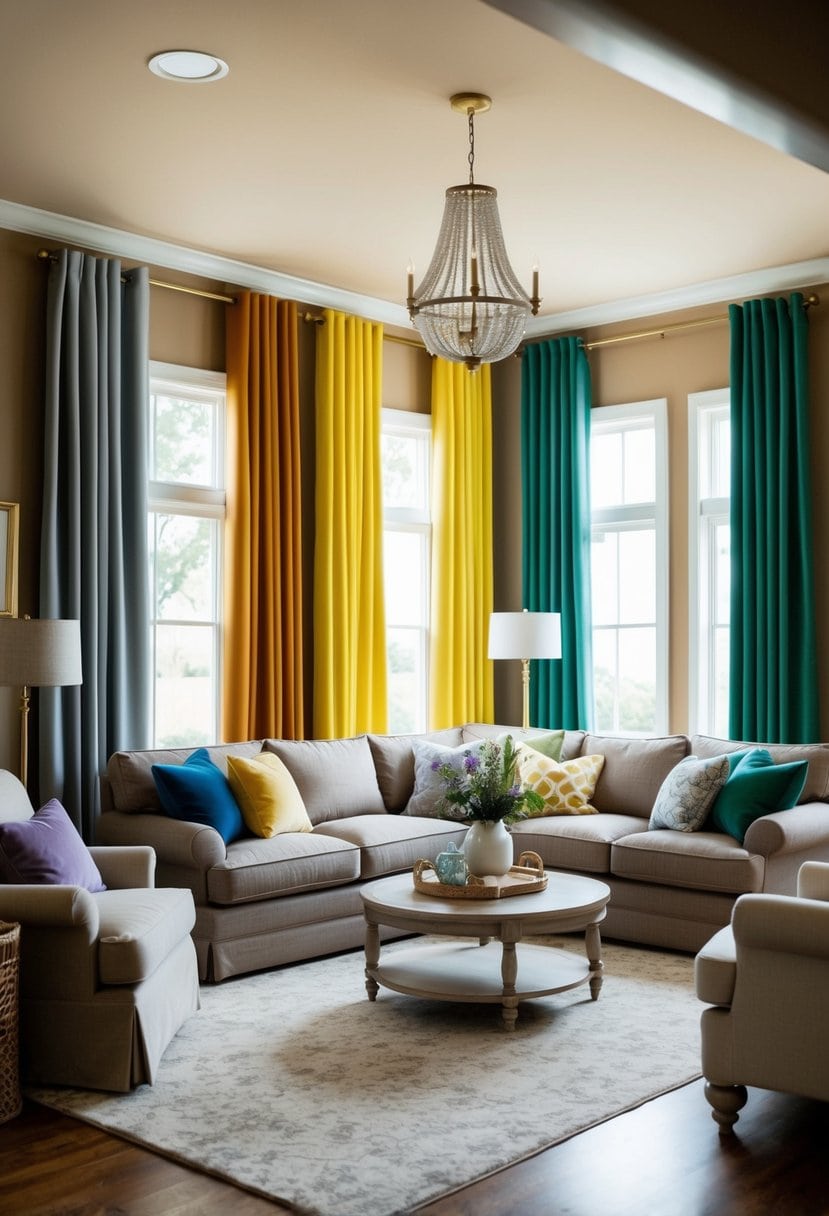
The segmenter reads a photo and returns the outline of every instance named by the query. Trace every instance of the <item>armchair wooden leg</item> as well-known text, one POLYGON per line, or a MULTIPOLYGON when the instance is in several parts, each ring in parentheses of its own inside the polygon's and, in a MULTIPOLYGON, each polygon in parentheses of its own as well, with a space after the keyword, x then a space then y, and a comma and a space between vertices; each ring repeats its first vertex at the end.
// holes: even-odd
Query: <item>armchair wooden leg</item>
POLYGON ((728 1135, 733 1133, 733 1127, 739 1117, 738 1113, 747 1102, 747 1090, 743 1085, 727 1086, 721 1086, 706 1082, 704 1091, 705 1096, 712 1108, 712 1116, 719 1126, 720 1135, 728 1135))

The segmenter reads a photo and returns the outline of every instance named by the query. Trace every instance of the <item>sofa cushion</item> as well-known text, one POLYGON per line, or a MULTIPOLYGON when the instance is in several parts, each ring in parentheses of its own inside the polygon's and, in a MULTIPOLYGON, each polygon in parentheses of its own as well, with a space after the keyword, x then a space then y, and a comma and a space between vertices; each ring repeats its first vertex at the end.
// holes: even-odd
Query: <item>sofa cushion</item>
POLYGON ((210 759, 205 748, 199 748, 190 754, 182 764, 153 764, 152 771, 163 809, 169 817, 214 828, 227 844, 244 833, 245 827, 240 808, 234 797, 226 776, 210 759))
POLYGON ((691 739, 691 750, 698 756, 720 755, 759 747, 767 749, 775 765, 805 760, 809 763, 807 778, 798 800, 798 803, 829 800, 829 743, 801 744, 774 744, 761 742, 725 740, 702 735, 694 735, 691 739))
POLYGON ((414 761, 413 742, 423 740, 431 741, 454 748, 463 742, 461 727, 434 732, 402 735, 367 735, 374 763, 377 779, 386 810, 391 813, 401 813, 411 797, 414 785, 414 761))
POLYGON ((720 930, 704 945, 695 958, 694 969, 695 989, 697 997, 708 1004, 728 1007, 732 1003, 736 979, 736 947, 730 923, 720 930))
POLYGON ((728 757, 722 756, 704 759, 685 757, 665 778, 655 800, 648 825, 650 830, 663 829, 691 832, 699 830, 703 825, 715 800, 724 787, 730 771, 728 757))
POLYGON ((207 898, 213 903, 229 905, 290 895, 354 881, 360 874, 360 851, 351 844, 315 832, 311 833, 284 833, 268 839, 246 838, 228 846, 226 859, 207 872, 207 898))
POLYGON ((327 740, 286 740, 266 739, 264 749, 277 755, 285 764, 297 785, 312 824, 364 814, 384 814, 385 809, 367 736, 327 740))
POLYGON ((81 836, 58 799, 52 799, 27 819, 0 823, 0 882, 9 884, 60 885, 80 886, 93 893, 107 890, 101 875, 81 836))
POLYGON ((115 985, 140 983, 152 974, 190 932, 195 922, 195 909, 191 891, 174 888, 142 888, 106 891, 95 897, 99 915, 99 978, 103 983, 115 985))
POLYGON ((485 741, 482 739, 474 743, 466 743, 456 747, 449 747, 427 740, 413 741, 414 769, 415 778, 412 794, 404 810, 405 815, 418 817, 437 817, 444 802, 446 783, 439 769, 445 765, 454 772, 461 774, 466 757, 475 755, 481 751, 485 741))
MULTIPOLYGON (((152 767, 156 764, 182 764, 192 752, 192 748, 160 749, 115 752, 110 758, 107 767, 107 778, 111 793, 113 809, 125 812, 162 812, 162 806, 152 773, 152 767)), ((209 746, 205 749, 209 757, 225 775, 227 755, 254 756, 262 751, 261 741, 253 741, 209 746)))
POLYGON ((367 879, 412 869, 419 858, 434 860, 450 841, 460 844, 465 837, 467 828, 451 821, 424 817, 394 815, 385 817, 367 816, 354 817, 337 823, 328 822, 320 826, 316 831, 356 845, 360 849, 361 863, 360 878, 367 879))
POLYGON ((639 816, 648 819, 660 788, 668 774, 688 753, 688 738, 684 735, 653 738, 625 738, 587 733, 581 745, 581 754, 603 753, 605 761, 592 801, 598 811, 639 816))
POLYGON ((596 874, 607 874, 610 870, 611 844, 617 839, 628 835, 641 829, 642 823, 640 817, 598 813, 590 816, 565 816, 537 817, 518 822, 510 826, 516 858, 525 850, 532 850, 540 855, 546 866, 555 869, 573 870, 596 874))
POLYGON ((765 815, 792 808, 796 805, 807 777, 808 762, 803 760, 777 765, 766 748, 755 748, 743 753, 733 753, 730 759, 730 774, 723 788, 715 799, 706 825, 708 830, 724 832, 743 843, 747 829, 755 820, 765 815))
POLYGON ((254 758, 228 757, 228 778, 231 789, 239 805, 246 827, 256 836, 267 838, 285 832, 305 832, 313 829, 297 786, 286 766, 275 754, 263 753, 254 758))
POLYGON ((601 755, 583 756, 559 763, 539 752, 529 743, 521 743, 517 750, 516 776, 522 785, 538 794, 544 801, 544 807, 539 811, 529 810, 529 817, 533 818, 541 816, 597 814, 596 808, 590 803, 605 758, 601 755))
POLYGON ((618 839, 611 848, 611 874, 636 881, 732 894, 762 891, 764 875, 764 858, 749 853, 728 836, 705 831, 690 833, 660 829, 640 832, 618 839))

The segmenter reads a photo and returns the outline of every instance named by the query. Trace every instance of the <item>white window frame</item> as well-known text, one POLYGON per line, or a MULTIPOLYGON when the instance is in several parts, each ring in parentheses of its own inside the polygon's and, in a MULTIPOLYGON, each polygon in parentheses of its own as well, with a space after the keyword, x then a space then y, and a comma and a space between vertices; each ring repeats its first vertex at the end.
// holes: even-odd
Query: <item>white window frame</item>
MULTIPOLYGON (((428 723, 431 604, 431 542, 432 532, 431 509, 431 415, 383 406, 381 420, 382 434, 416 438, 425 442, 426 449, 424 469, 426 481, 425 490, 426 509, 422 511, 417 509, 388 507, 383 503, 383 532, 416 533, 424 537, 422 577, 427 620, 419 627, 421 653, 421 676, 418 689, 419 703, 419 720, 416 724, 416 730, 426 730, 428 723)), ((403 628, 386 617, 386 629, 403 628)), ((406 629, 416 628, 407 624, 406 629)))
POLYGON ((688 395, 689 507, 689 571, 689 720, 691 733, 715 734, 716 682, 715 664, 716 646, 716 554, 714 550, 715 525, 730 521, 730 496, 703 496, 700 444, 711 436, 710 422, 713 418, 730 412, 730 389, 726 387, 688 395))
MULTIPOLYGON (((213 486, 150 480, 148 486, 148 514, 175 514, 223 522, 226 517, 226 495, 224 487, 226 419, 226 373, 154 361, 150 361, 149 370, 150 396, 167 395, 183 400, 205 401, 212 400, 216 408, 216 444, 214 453, 213 486)), ((156 591, 153 579, 150 621, 151 639, 152 732, 154 744, 156 736, 156 653, 158 624, 200 626, 213 630, 213 659, 215 678, 215 694, 213 708, 213 741, 218 741, 220 728, 223 623, 222 610, 223 527, 218 527, 218 540, 213 553, 212 584, 215 592, 211 621, 199 621, 165 618, 161 622, 156 616, 156 591)), ((150 418, 150 444, 154 442, 154 428, 150 418)))
MULTIPOLYGON (((605 530, 622 531, 640 529, 643 523, 652 524, 655 535, 655 621, 656 638, 655 669, 656 674, 654 731, 658 734, 667 733, 669 705, 669 531, 667 398, 593 408, 591 412, 591 434, 624 429, 636 429, 644 419, 652 423, 654 432, 655 498, 654 503, 640 503, 591 510, 591 539, 595 532, 605 530)), ((631 733, 619 730, 622 735, 631 733)))

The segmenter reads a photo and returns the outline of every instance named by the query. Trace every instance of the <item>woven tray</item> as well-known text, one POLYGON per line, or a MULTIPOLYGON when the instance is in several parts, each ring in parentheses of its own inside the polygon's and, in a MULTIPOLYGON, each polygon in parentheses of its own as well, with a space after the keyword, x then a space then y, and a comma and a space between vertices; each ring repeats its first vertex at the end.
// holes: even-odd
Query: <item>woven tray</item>
POLYGON ((536 852, 526 851, 520 855, 518 864, 512 866, 506 874, 500 877, 488 876, 484 878, 469 875, 464 886, 443 883, 438 879, 433 862, 426 859, 416 861, 413 870, 413 881, 416 890, 426 894, 443 898, 464 899, 494 899, 540 891, 546 888, 548 880, 541 857, 536 852))

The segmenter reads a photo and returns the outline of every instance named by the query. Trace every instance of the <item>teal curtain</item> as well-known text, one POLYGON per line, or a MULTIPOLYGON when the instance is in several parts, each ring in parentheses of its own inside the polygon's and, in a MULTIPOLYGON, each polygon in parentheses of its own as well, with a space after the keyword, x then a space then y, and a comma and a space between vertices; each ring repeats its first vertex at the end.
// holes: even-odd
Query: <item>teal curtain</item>
POLYGON ((808 323, 802 295, 797 293, 788 298, 752 300, 729 308, 731 335, 731 521, 730 736, 735 739, 775 742, 811 742, 819 739, 809 447, 808 323))
POLYGON ((536 660, 531 665, 530 710, 532 725, 548 728, 587 728, 593 725, 592 625, 591 621, 589 455, 591 393, 590 372, 586 354, 579 338, 560 338, 526 346, 522 358, 522 413, 523 606, 531 611, 552 611, 561 613, 562 660, 536 660))
POLYGON ((83 684, 78 687, 39 689, 39 783, 41 800, 58 797, 87 841, 93 840, 99 804, 99 778, 112 751, 149 747, 151 680, 149 617, 150 604, 147 523, 149 371, 149 281, 147 267, 131 270, 123 282, 120 260, 100 259, 74 251, 62 251, 50 271, 47 297, 43 504, 40 570, 40 616, 80 620, 83 684))

